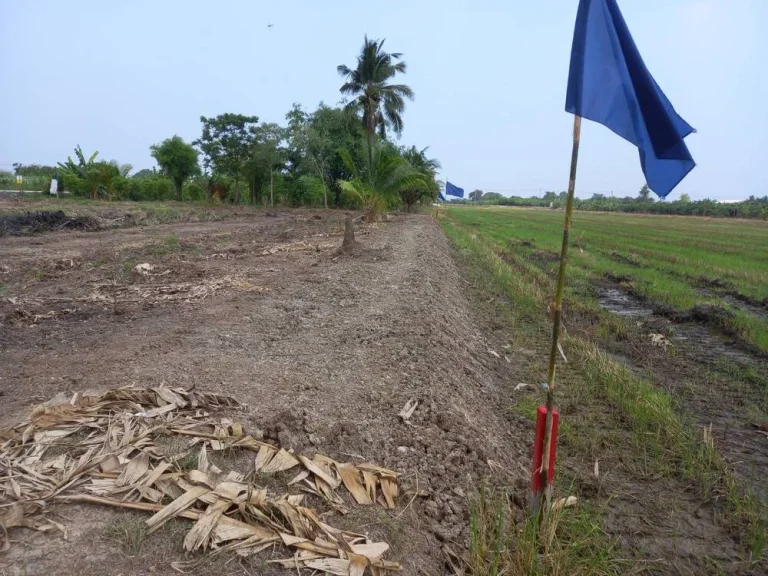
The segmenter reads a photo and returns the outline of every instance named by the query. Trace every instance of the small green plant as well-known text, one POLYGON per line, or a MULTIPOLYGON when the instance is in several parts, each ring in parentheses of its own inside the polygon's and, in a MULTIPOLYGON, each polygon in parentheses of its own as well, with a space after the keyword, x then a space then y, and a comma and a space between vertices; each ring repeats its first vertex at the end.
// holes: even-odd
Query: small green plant
POLYGON ((136 556, 140 554, 144 546, 147 537, 145 518, 136 514, 121 514, 108 525, 107 532, 110 538, 118 542, 125 552, 132 556, 136 556))
POLYGON ((179 238, 177 234, 173 233, 162 237, 160 239, 154 246, 154 253, 157 255, 162 255, 177 252, 181 246, 179 238))
POLYGON ((92 262, 92 266, 95 268, 100 268, 106 265, 110 262, 110 259, 106 257, 102 257, 92 262))

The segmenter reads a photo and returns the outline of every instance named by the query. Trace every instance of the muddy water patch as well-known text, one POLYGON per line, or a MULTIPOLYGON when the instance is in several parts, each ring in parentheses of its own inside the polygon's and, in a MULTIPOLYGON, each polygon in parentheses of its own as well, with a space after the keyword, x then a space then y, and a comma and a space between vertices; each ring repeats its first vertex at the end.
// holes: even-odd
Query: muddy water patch
POLYGON ((598 303, 605 309, 617 315, 627 317, 643 317, 652 315, 653 311, 644 305, 640 299, 628 292, 620 288, 612 287, 608 288, 600 288, 598 291, 598 303))
POLYGON ((730 294, 722 296, 723 301, 732 306, 745 312, 764 319, 768 319, 768 308, 759 306, 730 294))
MULTIPOLYGON (((754 358, 740 347, 738 343, 705 323, 712 320, 710 311, 696 309, 684 314, 679 314, 672 320, 657 315, 637 296, 619 286, 598 287, 598 301, 601 307, 618 316, 633 319, 653 320, 652 325, 664 324, 661 330, 653 328, 654 332, 660 331, 669 334, 670 343, 687 348, 690 355, 698 360, 709 363, 719 356, 750 364, 754 362, 754 358)), ((728 310, 718 309, 727 314, 728 310)))

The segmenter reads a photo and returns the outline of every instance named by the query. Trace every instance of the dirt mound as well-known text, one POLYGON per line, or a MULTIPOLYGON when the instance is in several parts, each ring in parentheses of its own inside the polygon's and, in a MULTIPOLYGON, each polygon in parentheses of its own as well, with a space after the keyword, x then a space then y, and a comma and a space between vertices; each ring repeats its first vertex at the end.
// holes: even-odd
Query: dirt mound
POLYGON ((95 219, 86 216, 74 217, 68 216, 61 210, 45 211, 25 212, 20 214, 12 214, 0 215, 0 236, 7 235, 19 236, 48 231, 55 231, 67 229, 92 230, 99 230, 99 224, 95 219))

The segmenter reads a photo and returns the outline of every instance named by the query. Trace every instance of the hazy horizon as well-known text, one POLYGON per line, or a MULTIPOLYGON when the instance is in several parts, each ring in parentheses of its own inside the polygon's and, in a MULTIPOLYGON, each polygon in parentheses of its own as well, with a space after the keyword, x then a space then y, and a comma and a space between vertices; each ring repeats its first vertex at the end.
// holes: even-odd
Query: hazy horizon
MULTIPOLYGON (((344 1, 328 6, 305 2, 272 4, 226 1, 212 6, 202 1, 116 4, 85 0, 64 3, 42 0, 22 3, 0 0, 0 70, 7 86, 0 98, 0 169, 10 169, 12 162, 50 164, 65 160, 79 143, 87 154, 99 149, 100 158, 133 164, 134 171, 155 166, 148 147, 176 133, 190 142, 200 134, 199 117, 229 112, 257 115, 263 122, 281 122, 294 101, 313 111, 320 101, 333 105, 340 100, 337 64, 353 65, 364 36, 386 39, 386 49, 403 53, 410 69, 401 81, 413 87, 417 98, 406 107, 402 144, 427 147, 443 164, 442 177, 464 188, 527 196, 566 189, 573 117, 563 111, 576 0, 561 0, 552 5, 491 1, 482 3, 430 1, 387 9, 344 1)), ((768 3, 758 0, 727 3, 717 0, 648 0, 642 3, 618 1, 648 67, 679 113, 699 131, 685 139, 698 165, 668 198, 675 201, 684 192, 696 198, 738 199, 768 194, 768 178, 759 163, 768 157, 768 138, 760 127, 768 126, 768 82, 751 61, 768 52, 768 40, 762 38, 761 22, 768 21, 768 3)), ((598 124, 584 122, 576 193, 585 197, 595 192, 621 197, 636 194, 644 182, 636 149, 598 124)))

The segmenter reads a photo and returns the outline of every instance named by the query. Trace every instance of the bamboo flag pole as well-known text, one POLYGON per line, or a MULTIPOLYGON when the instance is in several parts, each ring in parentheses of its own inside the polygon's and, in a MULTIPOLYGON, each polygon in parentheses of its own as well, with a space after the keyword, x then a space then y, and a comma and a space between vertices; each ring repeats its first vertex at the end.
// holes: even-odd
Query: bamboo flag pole
POLYGON ((547 381, 546 421, 541 469, 541 484, 548 506, 551 499, 551 488, 548 484, 550 453, 550 448, 552 437, 554 401, 554 388, 559 335, 561 324, 565 273, 572 216, 581 127, 581 117, 574 114, 573 140, 569 182, 568 189, 563 236, 554 306, 554 313, 552 338, 547 381))

